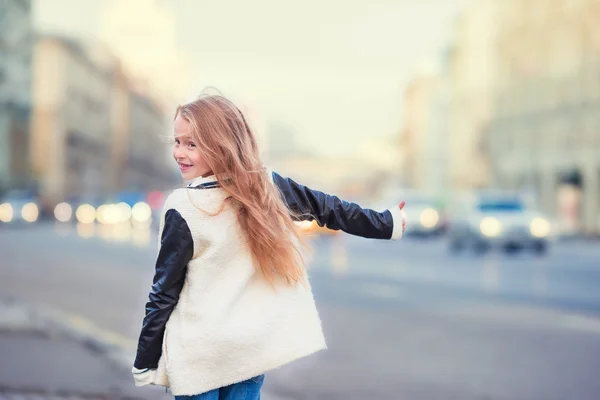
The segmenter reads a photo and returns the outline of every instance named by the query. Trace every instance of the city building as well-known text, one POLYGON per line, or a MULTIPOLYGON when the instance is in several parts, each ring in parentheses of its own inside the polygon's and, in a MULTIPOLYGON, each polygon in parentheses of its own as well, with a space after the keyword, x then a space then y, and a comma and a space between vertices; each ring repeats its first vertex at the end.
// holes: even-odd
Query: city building
POLYGON ((29 164, 29 120, 31 109, 31 67, 33 39, 33 32, 31 10, 31 0, 3 0, 0 6, 0 193, 5 189, 17 187, 26 188, 33 188, 33 178, 30 173, 29 164))
POLYGON ((38 182, 43 199, 51 204, 76 196, 91 197, 107 197, 124 190, 150 190, 165 189, 177 182, 173 169, 168 162, 166 148, 159 145, 159 136, 166 135, 164 111, 149 97, 139 91, 132 80, 123 73, 119 62, 110 52, 98 45, 58 36, 45 35, 38 37, 35 45, 33 61, 33 104, 31 122, 31 167, 38 182))
POLYGON ((493 181, 497 186, 516 189, 528 189, 535 193, 543 210, 558 218, 562 232, 600 234, 600 126, 600 25, 596 24, 600 16, 600 2, 593 0, 570 1, 566 0, 531 1, 517 0, 502 3, 497 14, 499 28, 497 46, 498 71, 497 88, 494 98, 494 117, 490 122, 488 147, 493 167, 493 181))
POLYGON ((451 191, 487 187, 490 183, 490 167, 488 154, 485 146, 489 122, 492 117, 495 79, 495 59, 494 44, 496 29, 494 22, 496 9, 495 0, 472 1, 455 23, 453 35, 443 51, 425 72, 419 70, 411 80, 405 92, 404 111, 404 123, 401 139, 403 171, 407 185, 437 195, 445 195, 451 191))
POLYGON ((427 185, 427 179, 430 168, 434 168, 430 158, 428 141, 432 119, 430 107, 431 100, 437 84, 437 78, 436 74, 425 73, 413 77, 406 89, 404 95, 404 121, 400 141, 400 145, 402 152, 402 165, 401 169, 405 181, 408 186, 419 189, 424 189, 427 185))
POLYGON ((439 63, 430 63, 426 70, 415 76, 410 82, 405 93, 404 129, 401 137, 402 165, 401 169, 404 173, 405 183, 412 188, 434 195, 444 195, 449 188, 450 173, 448 169, 451 126, 452 89, 446 57, 442 57, 439 63))
POLYGON ((451 134, 451 126, 450 122, 453 114, 452 91, 452 83, 449 76, 448 63, 450 61, 448 52, 445 52, 440 59, 440 68, 436 78, 435 85, 429 99, 428 108, 427 112, 430 117, 427 129, 425 147, 429 166, 425 172, 424 181, 424 190, 432 195, 441 196, 446 196, 449 192, 451 188, 451 172, 448 167, 450 162, 450 154, 448 150, 452 139, 451 134))
POLYGON ((494 49, 497 28, 495 21, 499 0, 480 0, 470 2, 456 24, 454 35, 447 63, 448 78, 451 83, 451 108, 449 114, 448 160, 449 184, 452 189, 469 189, 489 186, 490 181, 490 167, 485 145, 488 126, 493 112, 493 94, 496 81, 496 72, 497 56, 494 49))
POLYGON ((172 129, 167 123, 169 117, 173 117, 157 102, 144 93, 131 89, 128 93, 127 118, 129 126, 126 162, 122 171, 124 181, 119 187, 134 190, 146 191, 153 190, 164 190, 169 189, 179 181, 179 174, 176 163, 172 159, 171 147, 172 143, 172 129))
POLYGON ((112 70, 117 62, 105 53, 101 60, 97 51, 94 58, 87 47, 73 40, 59 37, 43 36, 36 41, 33 62, 33 110, 31 124, 31 146, 32 168, 39 182, 41 195, 55 202, 79 195, 98 196, 110 191, 111 131, 112 70))

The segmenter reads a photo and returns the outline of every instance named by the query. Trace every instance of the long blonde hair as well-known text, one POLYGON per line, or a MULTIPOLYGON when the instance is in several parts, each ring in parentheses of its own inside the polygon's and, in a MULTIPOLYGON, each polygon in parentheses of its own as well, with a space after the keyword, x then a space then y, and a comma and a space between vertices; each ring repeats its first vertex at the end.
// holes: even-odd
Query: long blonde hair
MULTIPOLYGON (((293 222, 292 211, 288 209, 277 187, 273 184, 261 160, 256 139, 243 114, 231 101, 221 95, 203 94, 194 101, 178 107, 175 118, 179 115, 189 122, 191 136, 220 185, 228 194, 227 201, 234 201, 240 204, 238 219, 257 265, 266 279, 272 283, 279 277, 289 284, 303 283, 305 276, 302 249, 303 242, 293 222)), ((225 202, 219 211, 224 210, 225 202)))

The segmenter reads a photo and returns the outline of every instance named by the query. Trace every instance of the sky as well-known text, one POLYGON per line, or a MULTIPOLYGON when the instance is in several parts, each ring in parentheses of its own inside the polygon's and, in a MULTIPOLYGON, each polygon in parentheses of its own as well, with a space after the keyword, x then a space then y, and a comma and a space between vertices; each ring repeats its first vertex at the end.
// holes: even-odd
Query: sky
POLYGON ((368 2, 340 0, 306 0, 302 3, 278 0, 231 1, 177 0, 34 0, 34 22, 41 29, 98 39, 109 44, 120 57, 127 58, 136 74, 149 74, 150 81, 173 94, 177 101, 190 100, 206 86, 213 86, 252 110, 259 130, 272 120, 281 120, 295 129, 298 143, 321 154, 350 157, 385 148, 388 140, 399 134, 402 126, 402 108, 403 90, 410 77, 421 70, 436 70, 436 56, 451 37, 453 23, 463 0, 372 0, 368 2))

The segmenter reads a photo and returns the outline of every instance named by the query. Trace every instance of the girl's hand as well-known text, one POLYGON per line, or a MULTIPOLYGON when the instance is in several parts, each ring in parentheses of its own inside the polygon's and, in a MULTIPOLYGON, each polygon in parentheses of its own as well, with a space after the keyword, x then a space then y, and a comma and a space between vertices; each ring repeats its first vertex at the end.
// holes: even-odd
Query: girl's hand
POLYGON ((406 231, 405 230, 406 222, 406 214, 404 210, 403 209, 405 205, 405 201, 401 201, 398 207, 401 211, 402 219, 402 232, 406 231))

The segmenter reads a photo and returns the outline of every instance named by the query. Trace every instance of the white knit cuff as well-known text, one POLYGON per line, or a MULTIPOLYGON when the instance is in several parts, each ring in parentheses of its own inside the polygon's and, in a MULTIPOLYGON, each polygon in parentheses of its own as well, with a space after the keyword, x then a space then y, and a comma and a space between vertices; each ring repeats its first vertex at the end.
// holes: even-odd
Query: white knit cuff
POLYGON ((403 233, 402 230, 402 225, 406 220, 405 213, 397 206, 390 208, 389 210, 392 216, 393 224, 393 231, 390 240, 397 240, 401 239, 403 233))
POLYGON ((145 369, 141 370, 133 367, 132 372, 135 382, 135 386, 139 387, 148 385, 152 385, 155 383, 156 373, 156 369, 145 369))

